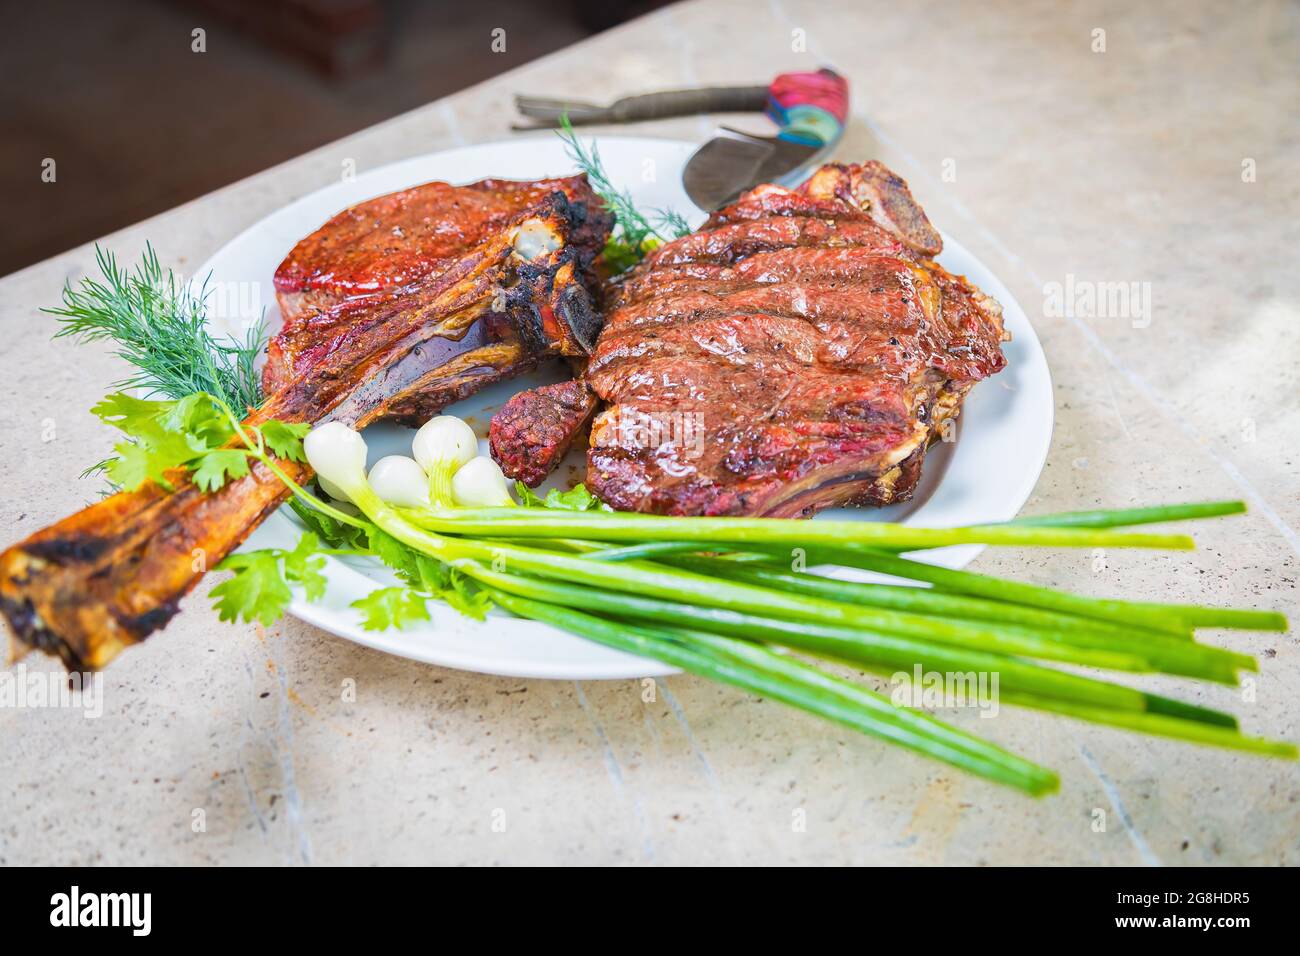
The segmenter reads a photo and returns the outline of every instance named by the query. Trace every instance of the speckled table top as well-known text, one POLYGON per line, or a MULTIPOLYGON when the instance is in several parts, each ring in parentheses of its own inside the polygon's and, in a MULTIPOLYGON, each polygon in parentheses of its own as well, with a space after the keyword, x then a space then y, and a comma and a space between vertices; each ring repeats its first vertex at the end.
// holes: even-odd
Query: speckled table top
MULTIPOLYGON (((933 220, 997 271, 1033 319, 1054 371, 1057 425, 1052 452, 1029 509, 1042 511, 1230 497, 1247 499, 1251 515, 1199 528, 1200 550, 1188 555, 985 552, 974 568, 1096 593, 1275 607, 1296 616, 1300 517, 1300 275, 1285 266, 1300 241, 1300 16, 1294 3, 1250 3, 1226 15, 1213 3, 762 3, 701 0, 675 6, 216 192, 104 240, 126 259, 151 240, 171 266, 187 272, 265 214, 336 179, 344 159, 362 169, 459 144, 505 137, 516 91, 603 97, 685 85, 761 81, 779 71, 832 63, 850 77, 856 101, 840 158, 880 158, 906 178, 933 220), (1143 314, 1112 318, 1051 306, 1051 289, 1067 283, 1140 283, 1143 314)), ((292 619, 264 631, 218 624, 203 584, 168 628, 109 668, 99 720, 69 710, 0 708, 0 863, 922 863, 1223 864, 1300 862, 1300 772, 1295 764, 1261 761, 1009 709, 976 729, 1061 772, 1062 794, 1036 802, 753 698, 684 675, 661 680, 650 702, 638 682, 571 683, 503 679, 445 670, 373 653, 292 619)), ((85 412, 123 369, 101 349, 50 342, 51 321, 36 311, 93 264, 86 246, 0 280, 0 477, 3 544, 83 506, 95 493, 75 476, 109 449, 111 434, 85 412)), ((1194 698, 1234 709, 1248 731, 1300 740, 1300 653, 1294 635, 1213 634, 1212 641, 1260 653, 1262 671, 1247 690, 1199 689, 1194 698)), ((701 139, 713 122, 691 118, 643 125, 637 132, 701 139)))

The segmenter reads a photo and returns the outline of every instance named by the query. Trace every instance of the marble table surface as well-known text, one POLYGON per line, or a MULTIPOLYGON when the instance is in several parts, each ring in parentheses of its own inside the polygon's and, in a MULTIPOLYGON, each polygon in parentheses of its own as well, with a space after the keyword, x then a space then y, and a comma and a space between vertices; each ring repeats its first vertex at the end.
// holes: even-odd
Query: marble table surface
MULTIPOLYGON (((507 136, 516 91, 603 98, 684 85, 762 81, 779 71, 835 64, 853 83, 853 113, 839 159, 880 158, 906 178, 932 219, 996 270, 1035 322, 1054 374, 1057 425, 1050 457, 1027 511, 1048 511, 1241 496, 1251 514, 1201 527, 1194 554, 985 551, 975 569, 1102 594, 1274 607, 1296 616, 1300 521, 1300 271, 1272 267, 1271 254, 1300 246, 1300 16, 1294 3, 1246 3, 1227 16, 1213 3, 910 3, 698 0, 661 11, 223 189, 102 240, 126 260, 152 241, 169 266, 188 272, 260 217, 337 179, 346 162, 361 170, 423 153, 507 136), (1052 291, 1067 284, 1138 283, 1140 305, 1121 317, 1054 305, 1052 291)), ((1061 772, 1061 794, 1037 802, 749 696, 683 675, 657 683, 513 680, 444 670, 371 652, 292 619, 267 629, 218 623, 202 583, 170 626, 107 670, 102 718, 67 710, 0 708, 0 863, 140 864, 469 863, 1271 864, 1300 862, 1300 771, 1295 764, 1240 757, 1011 709, 993 721, 957 720, 1061 772)), ((86 412, 125 369, 102 348, 51 342, 52 321, 37 310, 94 265, 87 245, 0 280, 0 538, 7 544, 88 503, 96 489, 76 476, 108 450, 112 435, 86 412)), ((1300 652, 1294 635, 1212 634, 1211 641, 1260 654, 1262 670, 1246 689, 1193 689, 1191 698, 1234 709, 1248 731, 1300 740, 1300 652)), ((690 118, 641 125, 636 132, 700 140, 716 119, 690 118)), ((26 667, 50 671, 53 661, 31 656, 26 667)))

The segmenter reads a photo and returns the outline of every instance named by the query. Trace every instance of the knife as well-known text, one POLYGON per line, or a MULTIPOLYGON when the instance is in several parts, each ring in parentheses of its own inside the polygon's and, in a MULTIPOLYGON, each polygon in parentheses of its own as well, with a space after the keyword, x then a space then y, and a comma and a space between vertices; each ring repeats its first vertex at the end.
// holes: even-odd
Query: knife
POLYGON ((767 182, 790 186, 799 182, 806 172, 829 154, 842 136, 848 109, 848 86, 844 78, 828 68, 813 72, 780 74, 768 89, 765 112, 781 129, 775 137, 761 137, 728 127, 719 128, 717 136, 694 153, 683 171, 683 184, 693 203, 710 212, 736 199, 742 192, 767 182))

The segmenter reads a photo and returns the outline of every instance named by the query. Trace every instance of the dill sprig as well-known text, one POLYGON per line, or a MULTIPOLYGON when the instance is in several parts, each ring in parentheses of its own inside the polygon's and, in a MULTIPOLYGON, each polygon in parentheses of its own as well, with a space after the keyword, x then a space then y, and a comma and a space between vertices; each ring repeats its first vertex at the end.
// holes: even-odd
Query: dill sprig
POLYGON ((117 389, 143 389, 148 395, 179 399, 200 391, 215 395, 237 410, 253 408, 261 403, 261 381, 254 364, 267 340, 260 321, 242 340, 213 338, 206 326, 207 279, 196 295, 169 270, 163 270, 153 247, 147 244, 141 263, 133 271, 119 267, 114 254, 96 245, 96 260, 103 279, 83 278, 77 287, 66 284, 62 294, 63 307, 41 310, 59 317, 62 323, 54 338, 73 337, 79 342, 109 340, 116 344, 115 354, 137 370, 134 374, 114 384, 117 389))
POLYGON ((688 235, 693 231, 683 215, 673 210, 655 210, 658 217, 673 239, 688 235))
POLYGON ((566 114, 561 116, 557 133, 564 142, 569 157, 587 177, 593 189, 616 220, 616 228, 605 249, 605 258, 617 272, 632 266, 657 245, 689 234, 692 230, 682 215, 672 210, 652 209, 649 217, 637 209, 628 191, 617 188, 609 178, 594 142, 589 149, 581 142, 566 114))

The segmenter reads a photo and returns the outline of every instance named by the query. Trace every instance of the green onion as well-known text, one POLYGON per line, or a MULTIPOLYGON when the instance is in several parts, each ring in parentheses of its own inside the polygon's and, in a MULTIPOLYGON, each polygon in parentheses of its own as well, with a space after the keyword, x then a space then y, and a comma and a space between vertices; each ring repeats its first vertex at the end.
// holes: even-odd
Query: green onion
POLYGON ((532 599, 580 607, 594 613, 632 617, 649 622, 665 622, 697 630, 705 630, 745 639, 766 641, 855 664, 886 664, 895 669, 909 669, 918 662, 935 671, 1000 673, 1000 682, 1042 695, 1126 709, 1145 710, 1147 705, 1144 693, 1133 689, 1043 667, 1004 655, 858 629, 787 621, 758 615, 609 592, 570 584, 562 584, 491 570, 478 565, 464 565, 465 573, 497 589, 532 599))
POLYGON ((1102 530, 1001 525, 947 529, 918 528, 885 523, 846 521, 805 521, 796 519, 679 517, 609 512, 561 512, 547 509, 489 508, 444 510, 410 510, 406 516, 428 530, 477 537, 576 537, 596 540, 637 542, 689 540, 751 544, 784 544, 796 547, 837 546, 846 543, 927 549, 969 543, 1071 547, 1156 548, 1189 551, 1195 544, 1187 535, 1129 534, 1102 530))
POLYGON ((658 660, 702 676, 780 701, 813 714, 913 750, 1036 796, 1055 791, 1060 784, 1055 773, 923 714, 902 709, 866 689, 758 647, 724 639, 685 641, 686 636, 667 629, 617 623, 567 608, 491 590, 493 599, 516 615, 545 622, 622 651, 658 660))
POLYGON ((1211 502, 1138 508, 1082 511, 1033 516, 1019 517, 1007 523, 1018 526, 1040 526, 1090 528, 1103 528, 1124 527, 1145 524, 1200 519, 1245 513, 1247 509, 1243 501, 1218 501, 1211 502))
POLYGON ((1119 623, 1129 623, 1148 628, 1178 634, 1199 626, 1281 631, 1287 628, 1286 617, 1276 612, 1091 598, 1031 584, 935 566, 871 550, 847 546, 808 552, 809 563, 836 563, 929 583, 941 589, 1119 623))
MULTIPOLYGON (((932 669, 993 671, 1000 675, 1000 698, 1007 702, 1136 731, 1276 757, 1296 757, 1294 744, 1242 736, 1235 731, 1236 721, 1230 715, 1191 704, 1044 669, 1042 675, 1076 682, 1071 692, 1091 686, 1093 700, 1106 700, 1101 706, 1062 696, 1045 696, 1028 691, 1014 681, 1025 672, 1008 659, 971 657, 927 662, 932 669)), ((532 602, 532 598, 520 598, 516 592, 545 594, 562 602, 577 601, 600 614, 625 613, 640 603, 642 616, 677 622, 663 602, 645 602, 625 597, 614 606, 603 604, 604 595, 568 585, 549 585, 477 567, 467 573, 489 582, 496 601, 517 613, 519 605, 512 606, 511 600, 532 602)), ((742 617, 730 623, 754 637, 775 637, 777 642, 843 661, 862 662, 857 650, 844 650, 862 637, 851 631, 836 633, 835 628, 814 628, 812 632, 790 626, 789 622, 768 622, 742 617), (826 635, 830 640, 814 640, 826 635)), ((654 628, 657 633, 673 633, 692 648, 720 637, 688 627, 654 628)), ((691 672, 701 672, 682 657, 647 648, 642 652, 691 672)), ((630 631, 645 633, 650 624, 619 628, 611 621, 615 639, 601 642, 638 652, 616 639, 630 631)), ((722 617, 699 619, 702 627, 718 628, 722 617)), ((568 622, 551 617, 551 622, 591 637, 568 622)), ((918 658, 905 652, 904 658, 919 664, 918 658)), ((875 666, 886 661, 874 656, 875 666)), ((733 640, 732 649, 745 642, 733 640)), ((689 611, 689 605, 674 610, 689 611)), ((543 606, 559 609, 548 602, 543 606)))
POLYGON ((1237 668, 1256 670, 1258 665, 1252 657, 1149 631, 1129 632, 1119 628, 1111 630, 1093 627, 1090 619, 1060 615, 1043 620, 1034 616, 1048 612, 933 592, 919 588, 844 581, 806 573, 792 574, 734 562, 697 559, 675 559, 672 563, 702 572, 707 568, 727 578, 852 604, 913 609, 922 614, 935 614, 935 607, 943 607, 948 616, 1001 621, 1000 633, 1034 636, 1080 646, 1126 653, 1143 658, 1152 669, 1187 676, 1201 676, 1235 685, 1237 668), (968 605, 978 603, 986 606, 972 609, 968 605), (962 616, 957 609, 962 608, 968 612, 962 616))
MULTIPOLYGON (((734 580, 815 594, 843 601, 943 617, 982 620, 1053 629, 1068 628, 1099 634, 1147 639, 1189 641, 1193 638, 1190 630, 1180 634, 1122 625, 1069 613, 910 585, 883 584, 840 580, 806 572, 789 572, 750 560, 685 557, 663 555, 661 561, 701 573, 716 574, 734 580)), ((607 551, 588 555, 595 560, 609 560, 607 551)))
MULTIPOLYGON (((598 549, 586 555, 594 560, 615 562, 641 559, 673 554, 696 552, 702 551, 701 542, 660 541, 609 548, 611 547, 599 548, 600 543, 592 542, 598 549)), ((725 550, 727 546, 719 544, 718 547, 725 550)), ((527 543, 522 538, 520 543, 527 543)))
POLYGON ((998 673, 1000 688, 1117 709, 1158 712, 1235 728, 1237 722, 1232 715, 1066 672, 1058 671, 1007 656, 958 648, 916 639, 847 628, 791 622, 740 613, 609 592, 513 575, 467 564, 465 572, 494 588, 524 597, 583 608, 602 615, 632 618, 715 632, 747 640, 761 640, 856 665, 906 670, 918 664, 931 671, 998 673))
MULTIPOLYGON (((1138 651, 1126 652, 1067 644, 1022 631, 886 610, 866 608, 727 581, 644 562, 606 563, 545 551, 448 538, 440 542, 447 554, 494 562, 538 576, 600 585, 607 588, 691 603, 757 613, 790 619, 852 626, 933 639, 937 641, 1096 667, 1141 672, 1153 669, 1138 651)), ((1206 679, 1226 679, 1207 670, 1206 679)))
POLYGON ((1093 707, 1068 701, 1054 700, 1038 700, 1012 692, 1004 696, 1006 702, 1053 712, 1091 722, 1118 727, 1133 731, 1284 759, 1296 759, 1298 755, 1296 746, 1289 742, 1247 737, 1233 730, 1204 722, 1184 720, 1158 713, 1138 713, 1093 707))

